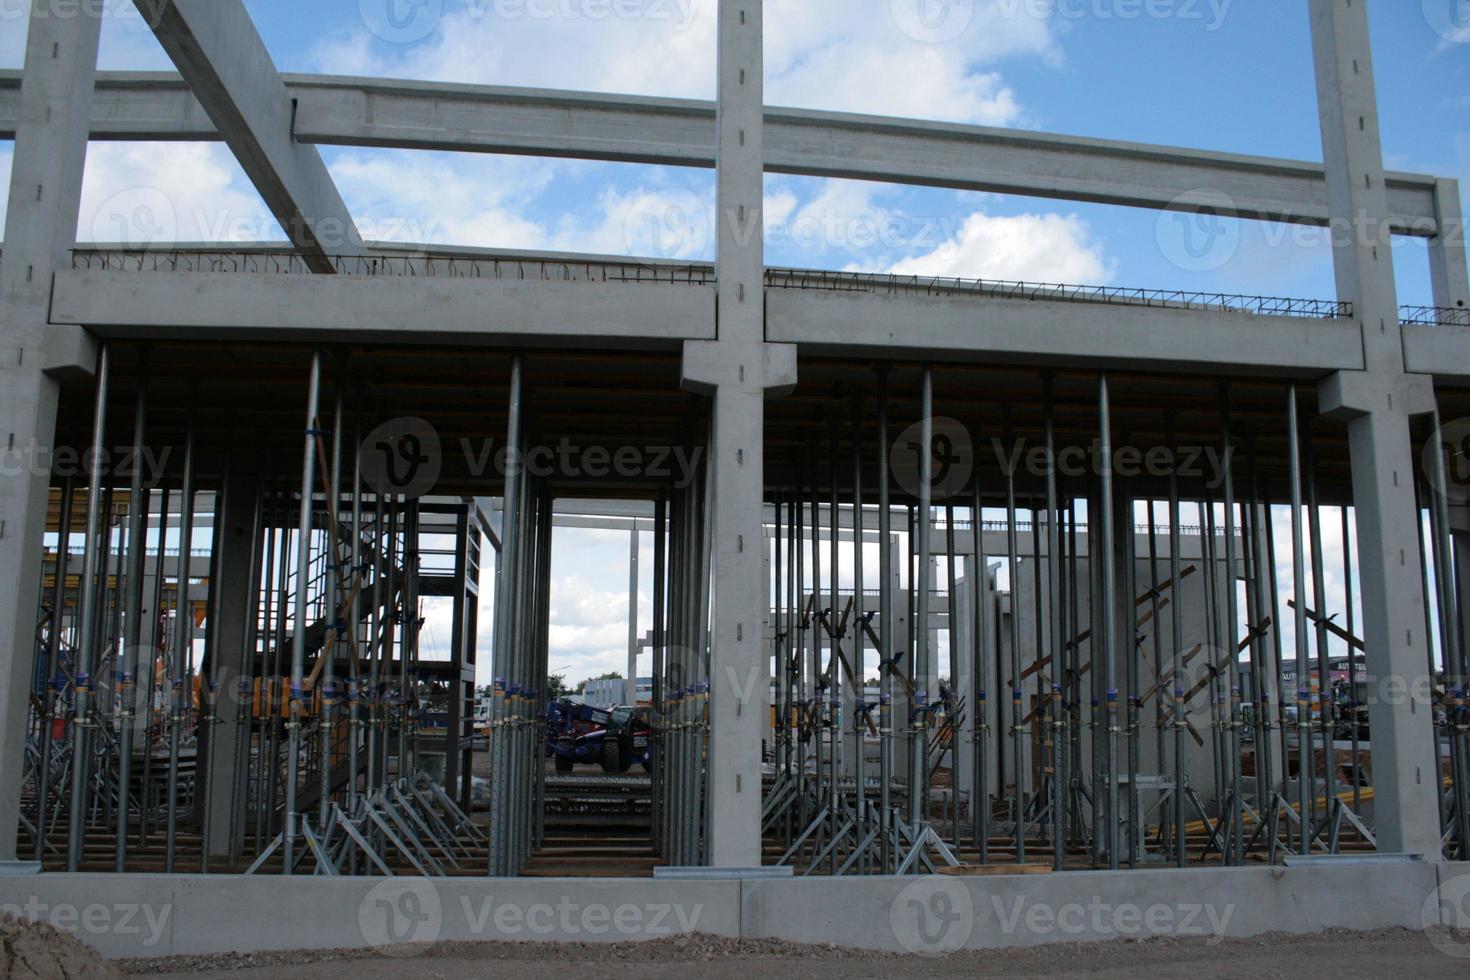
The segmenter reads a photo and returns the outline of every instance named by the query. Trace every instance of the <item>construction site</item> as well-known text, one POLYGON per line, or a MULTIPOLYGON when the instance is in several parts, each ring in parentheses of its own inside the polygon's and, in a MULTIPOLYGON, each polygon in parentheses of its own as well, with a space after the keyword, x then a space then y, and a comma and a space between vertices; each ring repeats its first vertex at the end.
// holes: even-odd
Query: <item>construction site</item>
POLYGON ((632 940, 687 933, 937 954, 1138 935, 1103 917, 1060 930, 1008 919, 1011 904, 1168 911, 1144 936, 1470 929, 1470 610, 1470 285, 1458 182, 1386 169, 1363 0, 1295 0, 1310 20, 1324 163, 766 105, 761 0, 719 0, 715 102, 280 73, 241 0, 136 0, 177 73, 98 71, 99 18, 31 15, 23 72, 0 72, 0 138, 15 140, 0 275, 0 414, 9 449, 0 488, 0 910, 155 904, 169 919, 158 931, 80 930, 107 958, 384 946, 450 940, 632 940), (1331 228, 1336 296, 1311 299, 771 267, 762 246, 763 179, 771 173, 872 180, 1331 228), (373 146, 714 168, 717 190, 714 262, 365 242, 317 147, 373 146), (290 240, 159 247, 76 241, 88 142, 222 141, 290 240), (625 532, 631 581, 626 687, 605 710, 554 697, 552 542, 570 527, 625 532), (1400 306, 1390 239, 1426 240, 1434 305, 1400 306), (450 625, 430 656, 423 629, 430 606, 450 625), (652 620, 638 616, 639 575, 652 581, 652 620))

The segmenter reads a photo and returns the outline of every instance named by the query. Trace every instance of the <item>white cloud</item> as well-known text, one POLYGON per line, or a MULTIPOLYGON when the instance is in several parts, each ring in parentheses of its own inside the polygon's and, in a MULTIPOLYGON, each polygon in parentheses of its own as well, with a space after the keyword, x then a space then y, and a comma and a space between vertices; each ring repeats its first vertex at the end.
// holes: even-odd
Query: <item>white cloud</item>
POLYGON ((285 240, 278 224, 244 176, 228 149, 218 143, 90 143, 78 222, 78 240, 160 246, 179 242, 285 240))
MULTIPOLYGON (((589 16, 592 4, 569 2, 555 5, 504 0, 475 0, 428 23, 412 37, 419 43, 401 43, 381 25, 354 23, 317 48, 311 61, 316 69, 334 73, 710 99, 715 89, 716 4, 710 0, 634 3, 641 16, 589 16), (557 16, 532 16, 532 9, 557 16)), ((1012 4, 981 0, 963 32, 944 43, 929 43, 905 32, 887 4, 872 0, 770 0, 765 12, 767 103, 1008 126, 1022 117, 1018 98, 992 66, 1010 56, 1025 55, 1056 59, 1051 21, 1011 10, 1012 4)))
POLYGON ((1057 283, 1105 284, 1113 278, 1115 264, 1105 258, 1100 245, 1093 241, 1088 225, 1075 215, 1025 214, 1014 216, 993 216, 978 212, 968 216, 958 234, 931 252, 894 262, 886 271, 899 275, 1020 280, 1057 283))
MULTIPOLYGON (((173 65, 155 38, 132 0, 105 0, 104 15, 97 65, 103 70, 171 70, 173 65)), ((0 4, 0 68, 20 68, 23 64, 31 5, 30 0, 3 0, 0 4)))

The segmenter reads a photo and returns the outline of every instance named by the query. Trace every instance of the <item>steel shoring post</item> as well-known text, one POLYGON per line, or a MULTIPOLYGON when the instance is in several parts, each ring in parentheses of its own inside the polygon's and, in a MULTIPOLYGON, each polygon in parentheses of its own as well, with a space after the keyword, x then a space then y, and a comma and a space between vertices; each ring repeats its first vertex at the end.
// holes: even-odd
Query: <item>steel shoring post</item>
POLYGON ((928 689, 932 669, 929 621, 932 580, 930 532, 932 509, 933 452, 933 386, 932 367, 925 365, 922 372, 921 389, 921 435, 918 507, 915 527, 917 542, 916 613, 914 617, 915 644, 913 700, 918 703, 910 706, 912 736, 909 815, 913 836, 917 838, 921 827, 927 820, 928 799, 927 774, 928 689))
POLYGON ((860 873, 866 873, 869 867, 867 853, 870 842, 869 811, 866 781, 866 759, 864 725, 869 707, 866 703, 866 672, 864 634, 867 623, 864 599, 864 513, 862 438, 863 406, 861 396, 854 395, 853 404, 851 460, 853 471, 853 556, 854 594, 851 617, 853 642, 851 660, 854 707, 852 722, 855 784, 854 805, 857 822, 854 835, 862 852, 860 873))
MULTIPOLYGON (((1024 812, 1022 720, 1023 711, 1020 658, 1019 561, 1018 554, 1017 515, 1014 466, 1008 461, 1006 467, 1006 497, 1007 555, 1010 596, 1009 641, 1009 681, 1010 723, 1008 731, 1012 752, 1012 769, 1013 789, 1010 807, 1014 828, 1017 864, 1025 864, 1025 819, 1024 812)), ((1004 407, 1004 437, 1007 448, 1015 445, 1010 404, 1004 407)), ((1033 525, 1033 553, 1035 537, 1033 525)))
POLYGON ((327 833, 331 810, 331 783, 337 695, 335 664, 343 631, 339 618, 340 558, 338 512, 340 500, 342 445, 344 430, 344 386, 342 382, 343 358, 336 357, 337 376, 335 386, 331 454, 325 461, 328 473, 325 501, 328 521, 324 588, 322 664, 319 727, 319 790, 317 829, 322 836, 327 833))
POLYGON ((982 865, 989 863, 989 842, 991 807, 988 780, 987 755, 989 751, 989 659, 987 655, 989 621, 990 591, 988 585, 989 572, 984 551, 984 522, 979 471, 974 476, 971 531, 975 573, 972 577, 972 699, 974 715, 972 729, 973 746, 972 759, 973 770, 972 829, 982 865))
POLYGON ((1267 623, 1274 634, 1279 625, 1268 611, 1263 587, 1266 582, 1263 520, 1268 520, 1270 515, 1264 515, 1260 500, 1260 486, 1257 474, 1257 453, 1254 434, 1247 434, 1247 452, 1250 463, 1248 476, 1249 492, 1247 504, 1250 532, 1246 538, 1249 558, 1247 564, 1252 642, 1251 671, 1255 686, 1254 739, 1257 775, 1257 803, 1259 824, 1254 836, 1263 832, 1263 825, 1267 823, 1267 806, 1273 806, 1273 767, 1269 742, 1271 730, 1269 715, 1271 698, 1265 666, 1269 661, 1266 640, 1267 623))
POLYGON ((146 553, 147 516, 147 496, 143 479, 143 467, 138 461, 143 458, 147 416, 147 372, 148 348, 139 348, 138 357, 133 436, 134 463, 130 487, 129 509, 127 586, 123 661, 119 664, 117 677, 119 766, 115 869, 119 874, 125 870, 131 790, 131 766, 136 689, 135 685, 142 629, 143 576, 146 553))
POLYGON ((1296 385, 1288 388, 1288 438, 1291 500, 1291 519, 1295 628, 1296 666, 1295 670, 1297 715, 1296 722, 1298 754, 1298 801, 1301 829, 1300 850, 1303 855, 1310 854, 1311 838, 1307 820, 1309 786, 1308 778, 1310 746, 1306 740, 1309 708, 1305 685, 1308 656, 1305 581, 1305 563, 1302 515, 1303 500, 1300 441, 1296 385))
POLYGON ((295 847, 298 830, 297 790, 302 718, 305 712, 303 687, 306 649, 307 596, 313 519, 315 470, 315 428, 319 407, 322 359, 321 351, 314 351, 311 359, 303 441, 302 474, 300 497, 300 520, 296 548, 291 670, 288 716, 286 721, 288 752, 285 794, 285 823, 282 836, 283 874, 294 874, 295 847))
MULTIPOLYGON (((375 491, 373 495, 374 503, 372 569, 373 574, 372 597, 369 619, 369 643, 368 714, 366 796, 371 797, 379 784, 379 761, 383 753, 384 724, 381 665, 383 655, 384 603, 392 601, 391 594, 385 594, 384 582, 387 571, 384 563, 389 547, 384 533, 385 515, 383 495, 375 491)), ((495 556, 497 575, 500 567, 500 551, 495 556)))
POLYGON ((186 711, 184 698, 192 696, 192 691, 186 691, 184 686, 193 684, 187 670, 187 653, 191 644, 191 611, 189 597, 192 533, 194 513, 194 445, 197 410, 197 382, 191 392, 191 403, 185 433, 183 472, 181 487, 179 545, 175 607, 175 633, 170 667, 167 679, 170 686, 169 745, 169 770, 166 791, 167 800, 165 873, 173 873, 176 853, 178 784, 181 740, 186 711))
POLYGON ((354 639, 350 649, 350 675, 348 691, 349 758, 348 813, 356 816, 359 798, 359 750, 362 739, 360 653, 363 647, 359 642, 361 635, 361 583, 365 571, 362 561, 362 436, 361 411, 359 405, 354 426, 354 454, 352 492, 350 565, 354 582, 349 613, 349 620, 354 639))
POLYGON ((249 821, 249 782, 254 706, 254 682, 259 642, 262 625, 259 617, 262 595, 262 580, 270 581, 265 562, 265 543, 262 536, 267 534, 267 489, 262 485, 257 491, 255 500, 248 597, 250 613, 247 623, 242 672, 236 682, 236 751, 230 776, 232 785, 231 816, 228 859, 232 866, 238 861, 249 821))
MULTIPOLYGON (((1340 803, 1337 799, 1333 743, 1333 722, 1335 711, 1328 646, 1325 571, 1320 505, 1317 486, 1315 449, 1309 430, 1305 436, 1305 474, 1312 561, 1313 603, 1317 613, 1315 626, 1318 667, 1319 726, 1323 749, 1323 773, 1325 806, 1321 824, 1314 830, 1310 822, 1306 826, 1311 837, 1331 828, 1340 803)), ((1337 834, 1330 831, 1327 835, 1328 850, 1337 853, 1337 834)), ((1314 783, 1312 811, 1315 819, 1315 787, 1314 783)), ((1315 770, 1315 749, 1312 756, 1315 770)))
POLYGON ((1220 395, 1225 552, 1226 610, 1224 634, 1227 642, 1226 654, 1230 673, 1226 687, 1230 741, 1231 844, 1227 849, 1227 862, 1243 863, 1243 815, 1241 749, 1241 726, 1242 690, 1240 684, 1239 616, 1237 586, 1236 533, 1236 509, 1233 480, 1231 414, 1229 385, 1221 384, 1220 395))
MULTIPOLYGON (((1175 864, 1182 869, 1188 863, 1185 842, 1184 731, 1188 724, 1183 671, 1183 610, 1180 503, 1177 467, 1171 466, 1168 479, 1169 573, 1172 586, 1170 627, 1171 665, 1170 692, 1174 789, 1173 794, 1173 819, 1175 839, 1175 864)), ((1168 421, 1168 436, 1171 459, 1177 459, 1175 417, 1171 412, 1168 421)), ((1151 548, 1153 537, 1152 522, 1153 509, 1150 505, 1150 534, 1151 548)), ((1156 616, 1153 623, 1154 635, 1158 634, 1158 622, 1156 616)))
MULTIPOLYGON (((1050 806, 1052 825, 1053 869, 1063 870, 1065 854, 1067 787, 1063 685, 1065 664, 1062 636, 1062 612, 1061 537, 1058 523, 1060 514, 1056 469, 1054 377, 1049 373, 1043 376, 1043 415, 1047 465, 1046 480, 1047 540, 1047 625, 1050 635, 1046 648, 1051 659, 1050 712, 1052 777, 1050 806)), ((1042 645, 1038 636, 1038 655, 1042 645)), ((1033 544, 1037 530, 1033 526, 1033 544)), ((977 550, 977 566, 981 560, 977 550)))
MULTIPOLYGON (((653 579, 653 604, 651 626, 651 703, 658 716, 663 712, 665 657, 665 622, 666 600, 665 581, 667 554, 665 534, 667 522, 668 498, 666 493, 661 493, 655 503, 653 534, 654 556, 653 579)), ((666 803, 664 730, 666 718, 658 717, 656 737, 651 740, 652 764, 651 777, 651 795, 652 829, 655 851, 662 854, 666 845, 662 816, 666 803)))
MULTIPOLYGON (((1357 673, 1356 646, 1350 642, 1348 646, 1348 683, 1353 712, 1351 719, 1351 764, 1353 776, 1353 805, 1355 813, 1362 813, 1362 782, 1360 772, 1360 726, 1358 722, 1359 707, 1357 673)), ((1354 592, 1354 564, 1350 531, 1351 525, 1348 505, 1340 508, 1341 513, 1344 578, 1344 601, 1346 624, 1345 628, 1350 635, 1356 635, 1354 592)), ((1464 687, 1463 674, 1460 687, 1464 687)))
MULTIPOLYGON (((1452 784, 1455 800, 1459 857, 1463 860, 1470 851, 1470 786, 1466 785, 1465 702, 1465 657, 1459 625, 1461 613, 1456 586, 1455 552, 1450 530, 1450 517, 1446 495, 1448 488, 1443 445, 1436 445, 1431 453, 1430 512, 1436 585, 1446 698, 1446 725, 1450 736, 1452 784)), ((1434 433, 1441 431, 1440 415, 1437 409, 1428 421, 1434 433)), ((1441 772, 1437 756, 1433 776, 1438 786, 1441 772)), ((1318 616, 1324 616, 1323 602, 1318 601, 1318 616)), ((1350 660, 1350 684, 1353 677, 1350 660)), ((1353 646, 1349 643, 1349 657, 1353 646)))
POLYGON ((1127 659, 1125 663, 1127 759, 1127 811, 1128 831, 1127 844, 1128 864, 1131 870, 1137 867, 1139 856, 1141 801, 1138 789, 1139 761, 1139 694, 1142 689, 1139 674, 1141 650, 1138 633, 1136 608, 1132 601, 1138 594, 1136 574, 1137 566, 1135 523, 1136 519, 1136 502, 1130 491, 1124 497, 1124 586, 1122 597, 1125 601, 1127 633, 1127 659))
POLYGON ((1113 490, 1111 414, 1108 376, 1099 374, 1100 477, 1100 512, 1098 516, 1102 527, 1102 587, 1101 594, 1103 629, 1102 634, 1104 695, 1106 703, 1107 747, 1106 757, 1107 791, 1106 833, 1109 869, 1117 870, 1119 865, 1118 844, 1118 759, 1116 621, 1116 573, 1113 556, 1115 512, 1113 490))
POLYGON ((843 833, 841 784, 842 768, 842 733, 841 729, 842 687, 847 678, 840 662, 840 649, 843 639, 840 605, 839 443, 840 433, 838 417, 834 411, 830 421, 830 481, 829 526, 830 530, 829 569, 829 603, 827 627, 830 641, 828 664, 829 745, 828 820, 829 831, 828 848, 830 852, 829 874, 837 874, 837 849, 839 835, 843 833))
MULTIPOLYGON (((1079 526, 1076 497, 1069 496, 1067 504, 1068 626, 1066 635, 1070 638, 1063 651, 1065 655, 1068 697, 1067 725, 1070 736, 1070 770, 1073 782, 1080 788, 1082 769, 1080 643, 1075 639, 1080 631, 1081 622, 1080 609, 1082 592, 1079 575, 1079 526)), ((1069 782, 1068 791, 1068 806, 1076 806, 1076 821, 1071 823, 1073 840, 1081 843, 1089 836, 1077 794, 1069 782)))
MULTIPOLYGON (((192 796, 200 832, 200 874, 208 873, 212 836, 216 829, 211 818, 213 788, 216 774, 211 758, 215 736, 213 727, 217 722, 219 672, 217 665, 222 656, 213 629, 206 632, 204 663, 200 670, 200 713, 196 725, 196 774, 204 765, 204 781, 201 789, 196 775, 192 796), (203 806, 199 805, 202 790, 203 806)), ((223 577, 222 566, 224 551, 217 533, 211 540, 208 594, 206 598, 206 623, 216 623, 221 599, 219 585, 223 577)), ((230 463, 226 460, 218 489, 214 498, 214 526, 222 527, 232 488, 230 463)))
POLYGON ((879 564, 879 743, 880 872, 886 875, 894 868, 893 819, 891 788, 893 776, 893 672, 897 667, 894 658, 894 610, 892 588, 893 569, 891 504, 890 499, 888 369, 886 365, 878 368, 878 428, 877 432, 879 564))
POLYGON ((54 719, 56 701, 52 682, 59 660, 61 639, 64 631, 66 585, 68 574, 72 511, 74 504, 74 478, 68 475, 64 480, 60 500, 58 548, 52 594, 52 623, 44 653, 40 680, 42 701, 40 751, 37 772, 37 811, 34 847, 34 861, 43 860, 48 827, 48 804, 52 789, 51 757, 54 739, 54 719))
MULTIPOLYGON (((712 517, 716 490, 707 455, 703 471, 703 492, 702 497, 698 602, 698 668, 699 682, 696 704, 697 738, 693 762, 697 786, 695 795, 696 809, 693 815, 698 844, 697 863, 702 866, 709 864, 710 846, 710 813, 707 804, 709 786, 707 764, 709 741, 709 705, 711 657, 710 624, 714 543, 714 524, 712 517)), ((713 422, 705 440, 707 446, 714 443, 713 422)))
MULTIPOLYGON (((959 739, 958 694, 954 689, 958 675, 958 639, 957 590, 955 586, 957 567, 955 552, 955 521, 953 504, 947 502, 945 506, 946 532, 946 550, 947 650, 948 658, 947 667, 951 681, 949 697, 945 703, 946 724, 949 729, 949 751, 951 766, 950 816, 952 840, 957 847, 960 839, 958 802, 959 798, 959 739), (950 708, 956 709, 952 716, 950 708)), ((939 758, 943 758, 944 748, 942 742, 939 747, 939 758)))
MULTIPOLYGON (((1283 790, 1289 778, 1289 734, 1285 709, 1289 695, 1284 682, 1284 655, 1282 635, 1279 628, 1273 628, 1272 665, 1277 693, 1276 716, 1275 726, 1278 733, 1279 747, 1282 768, 1281 775, 1283 790)), ((1273 623, 1281 623, 1279 578, 1277 568, 1277 554, 1274 525, 1274 509, 1268 506, 1265 524, 1266 534, 1266 548, 1270 558, 1268 562, 1269 590, 1273 623)), ((1276 835, 1273 825, 1271 845, 1273 864, 1276 835)), ((1278 812, 1277 805, 1272 803, 1272 820, 1274 825, 1278 812)), ((1291 824, 1288 820, 1287 835, 1288 850, 1290 845, 1291 824)), ((1281 792, 1279 801, 1286 803, 1286 792, 1281 792)))
POLYGON ((488 876, 505 877, 509 875, 509 830, 511 781, 509 736, 511 723, 508 688, 513 682, 513 612, 516 594, 522 589, 518 556, 522 533, 519 525, 521 468, 518 450, 521 443, 523 363, 519 355, 512 357, 508 399, 507 446, 511 448, 507 456, 503 480, 501 542, 494 622, 494 680, 491 730, 492 788, 488 876))
MULTIPOLYGON (((91 726, 88 678, 95 655, 94 640, 97 601, 91 585, 99 573, 105 575, 105 568, 100 569, 98 556, 102 466, 93 466, 89 479, 85 536, 84 571, 79 587, 80 614, 75 662, 74 713, 72 732, 71 789, 67 867, 70 872, 78 871, 82 850, 88 785, 90 780, 89 763, 90 742, 87 729, 91 726)), ((91 445, 100 453, 105 443, 107 406, 110 381, 110 347, 105 341, 99 348, 91 445)))

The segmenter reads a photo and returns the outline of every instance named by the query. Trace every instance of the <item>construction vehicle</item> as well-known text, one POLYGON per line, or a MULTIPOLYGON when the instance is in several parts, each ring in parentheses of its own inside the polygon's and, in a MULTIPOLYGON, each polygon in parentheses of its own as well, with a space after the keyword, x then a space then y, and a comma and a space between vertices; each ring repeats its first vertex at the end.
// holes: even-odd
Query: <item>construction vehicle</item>
POLYGON ((546 711, 547 753, 553 757, 557 773, 571 773, 576 764, 598 764, 607 773, 625 773, 636 764, 642 764, 646 771, 651 768, 651 752, 653 729, 651 711, 648 707, 619 706, 608 709, 592 707, 567 698, 550 701, 546 711))

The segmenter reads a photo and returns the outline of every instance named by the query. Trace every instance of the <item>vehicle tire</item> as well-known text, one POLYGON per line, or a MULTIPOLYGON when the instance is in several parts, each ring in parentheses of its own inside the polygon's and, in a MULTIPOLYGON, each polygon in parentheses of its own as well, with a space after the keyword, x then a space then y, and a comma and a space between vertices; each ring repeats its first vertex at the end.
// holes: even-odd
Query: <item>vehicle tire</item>
POLYGON ((570 758, 556 753, 555 758, 555 771, 559 774, 568 774, 573 772, 574 767, 574 761, 570 758))
POLYGON ((601 753, 601 764, 604 771, 609 774, 621 774, 627 771, 627 767, 623 763, 619 742, 616 738, 606 738, 603 743, 601 753))

